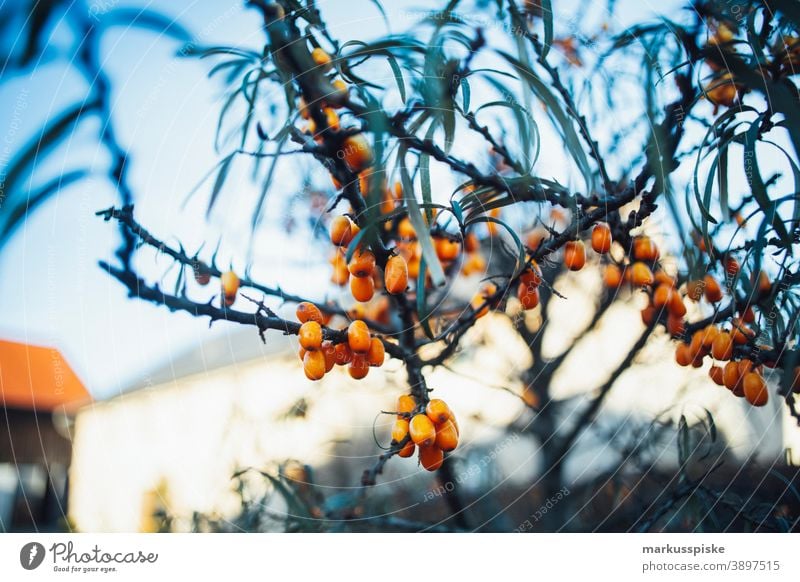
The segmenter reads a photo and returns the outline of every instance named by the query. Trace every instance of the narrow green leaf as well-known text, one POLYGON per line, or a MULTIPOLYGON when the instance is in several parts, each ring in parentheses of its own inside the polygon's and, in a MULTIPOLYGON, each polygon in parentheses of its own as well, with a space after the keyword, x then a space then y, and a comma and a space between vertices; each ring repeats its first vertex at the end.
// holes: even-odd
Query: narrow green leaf
POLYGON ((541 0, 540 2, 542 10, 542 14, 544 29, 544 36, 541 56, 542 60, 546 59, 553 41, 553 13, 551 0, 541 0))

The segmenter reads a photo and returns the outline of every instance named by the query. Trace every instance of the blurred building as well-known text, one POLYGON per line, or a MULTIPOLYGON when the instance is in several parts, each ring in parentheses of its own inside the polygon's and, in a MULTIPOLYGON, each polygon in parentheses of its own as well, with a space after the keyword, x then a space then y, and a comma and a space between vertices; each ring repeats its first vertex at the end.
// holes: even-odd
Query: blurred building
POLYGON ((64 527, 61 521, 67 514, 67 475, 72 456, 70 418, 79 406, 90 400, 90 396, 58 349, 0 340, 0 402, 3 408, 0 433, 0 531, 46 530, 64 527))

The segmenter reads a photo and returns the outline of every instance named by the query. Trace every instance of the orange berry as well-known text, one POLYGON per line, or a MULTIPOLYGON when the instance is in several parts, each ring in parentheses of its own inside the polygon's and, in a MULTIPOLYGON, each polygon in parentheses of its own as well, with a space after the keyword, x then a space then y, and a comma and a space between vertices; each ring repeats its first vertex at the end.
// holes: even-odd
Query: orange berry
POLYGON ((409 428, 411 437, 414 443, 421 447, 426 446, 431 446, 435 443, 436 433, 434 424, 428 416, 424 414, 417 414, 411 418, 409 428))
POLYGON ((296 315, 298 320, 302 323, 310 321, 314 321, 320 324, 323 322, 323 317, 321 312, 317 306, 309 302, 300 302, 296 308, 296 315))
POLYGON ((650 237, 646 236, 638 236, 633 241, 633 255, 635 259, 642 261, 655 261, 659 256, 659 252, 657 247, 650 237))
POLYGON ((470 233, 465 236, 464 241, 464 247, 465 251, 471 253, 476 252, 480 250, 480 242, 477 236, 473 233, 470 233))
POLYGON ((530 286, 520 283, 518 290, 518 297, 524 310, 528 310, 533 309, 539 305, 540 297, 538 288, 534 286, 530 286))
POLYGON ((366 355, 368 364, 374 367, 378 367, 383 365, 385 358, 385 350, 383 342, 377 338, 372 338, 370 344, 369 350, 366 355))
POLYGON ((337 246, 347 246, 352 240, 355 235, 358 231, 358 227, 352 221, 348 216, 337 216, 331 221, 330 234, 331 242, 337 246))
POLYGON ((758 407, 764 406, 768 401, 769 396, 766 384, 762 376, 755 372, 749 372, 743 376, 743 388, 745 397, 751 405, 758 407))
POLYGON ((605 267, 604 274, 604 283, 607 288, 615 289, 619 287, 622 282, 622 270, 615 264, 610 264, 605 267))
POLYGON ((305 355, 303 361, 303 366, 306 377, 313 381, 319 380, 324 376, 326 367, 324 354, 318 350, 313 351, 308 351, 305 355))
POLYGON ((669 305, 671 303, 673 295, 673 289, 667 285, 661 284, 656 288, 652 298, 653 307, 662 308, 669 305))
POLYGON ((350 278, 350 290, 355 300, 361 302, 367 302, 371 300, 374 295, 374 282, 371 276, 363 277, 354 277, 356 276, 350 278))
POLYGON ((482 317, 488 313, 489 309, 489 305, 486 303, 488 298, 494 295, 497 290, 495 285, 491 283, 487 283, 473 298, 471 302, 471 306, 473 310, 477 311, 477 318, 482 317))
POLYGON ((307 321, 301 325, 299 332, 299 342, 302 347, 310 351, 319 349, 321 347, 322 339, 322 330, 320 324, 315 321, 307 321))
POLYGON ((719 284, 712 275, 706 275, 704 278, 704 294, 707 301, 711 303, 719 302, 722 298, 723 294, 719 284))
POLYGON ((582 269, 585 264, 586 258, 584 241, 578 240, 574 240, 566 242, 564 253, 564 264, 569 270, 576 271, 582 269))
POLYGON ((321 346, 321 350, 324 356, 325 360, 325 368, 326 372, 330 372, 333 368, 336 363, 336 349, 332 342, 328 341, 324 341, 321 346))
POLYGON ((353 254, 348 267, 349 272, 356 277, 366 277, 371 276, 375 268, 376 261, 374 255, 371 251, 358 248, 353 254))
POLYGON ((350 278, 349 272, 345 266, 334 266, 331 277, 331 282, 338 286, 343 286, 347 284, 350 278))
POLYGON ((670 301, 667 307, 672 315, 679 317, 683 317, 687 313, 687 309, 683 300, 679 293, 677 291, 673 291, 670 301))
POLYGON ((434 471, 440 468, 443 463, 443 454, 442 450, 434 446, 420 446, 419 451, 419 457, 421 465, 428 471, 434 471))
POLYGON ((405 292, 408 285, 408 265, 403 257, 398 255, 394 255, 388 259, 384 271, 384 284, 387 292, 391 294, 397 294, 405 292))
POLYGON ((351 350, 356 354, 365 354, 370 350, 371 340, 369 329, 366 323, 361 320, 356 320, 351 322, 348 328, 348 343, 351 350))
POLYGON ((445 452, 452 451, 457 447, 459 437, 454 425, 450 420, 447 420, 442 423, 436 425, 436 433, 435 446, 445 452))
POLYGON ((416 449, 416 447, 412 440, 405 444, 402 449, 397 453, 399 457, 406 458, 412 457, 416 449))
POLYGON ((645 326, 649 326, 656 321, 657 316, 657 312, 656 308, 651 305, 646 307, 641 311, 641 315, 642 321, 645 326))
POLYGON ((749 328, 745 326, 744 322, 739 318, 735 318, 732 323, 731 335, 735 344, 740 345, 746 344, 749 340, 755 337, 755 332, 749 328))
POLYGON ((469 253, 462 267, 462 273, 467 276, 477 273, 483 273, 486 268, 486 261, 482 255, 476 251, 472 253, 469 253))
POLYGON ((753 310, 751 306, 749 306, 742 312, 741 319, 746 323, 751 323, 755 321, 755 315, 753 310))
POLYGON ((736 395, 741 395, 741 376, 739 372, 739 367, 738 362, 730 361, 725 366, 723 369, 723 379, 724 385, 736 395))
POLYGON ((426 407, 426 414, 433 423, 441 423, 454 417, 448 405, 442 399, 431 399, 426 407))
POLYGON ((369 369, 369 365, 365 354, 358 353, 354 353, 351 361, 348 367, 348 372, 351 377, 355 379, 362 379, 367 376, 369 369))
POLYGON ((724 263, 726 275, 732 279, 737 276, 741 268, 739 262, 733 256, 729 256, 725 258, 724 263))
POLYGON ((398 224, 398 235, 401 239, 408 240, 412 240, 416 238, 416 232, 413 225, 408 217, 404 217, 398 224))
POLYGON ((362 133, 347 137, 342 143, 341 156, 352 171, 357 173, 362 171, 371 165, 373 160, 372 150, 366 138, 362 133))
POLYGON ((394 423, 392 428, 391 437, 393 442, 396 443, 402 442, 409 434, 409 421, 404 418, 397 418, 394 423))
POLYGON ((307 352, 307 350, 301 346, 298 351, 298 355, 301 362, 304 360, 304 357, 307 352))
POLYGON ((436 238, 434 242, 437 256, 441 262, 446 262, 453 261, 458 257, 460 250, 460 243, 446 238, 436 238))
POLYGON ((685 323, 682 317, 677 316, 670 312, 667 317, 666 328, 668 332, 671 336, 676 337, 683 335, 685 331, 685 323))
POLYGON ((239 278, 234 271, 229 270, 223 273, 220 278, 222 292, 225 303, 228 307, 234 303, 240 284, 239 278))
POLYGON ((699 301, 703 294, 704 286, 704 282, 701 280, 695 280, 687 282, 687 298, 695 301, 699 301))
POLYGON ((635 286, 640 287, 652 285, 654 282, 654 277, 652 272, 646 264, 642 262, 635 262, 631 268, 631 283, 635 286))
POLYGON ((689 366, 693 359, 690 348, 687 344, 683 343, 679 343, 676 349, 675 354, 675 360, 679 365, 684 367, 689 366))
POLYGON ((347 364, 351 362, 353 354, 350 348, 348 343, 340 343, 335 346, 335 359, 337 365, 343 365, 347 364))
POLYGON ((703 330, 702 335, 702 346, 710 350, 714 341, 721 331, 715 326, 710 324, 703 330))
POLYGON ((311 51, 311 56, 316 65, 323 68, 325 70, 329 70, 331 63, 331 57, 326 51, 321 48, 317 47, 311 51))
POLYGON ((413 396, 409 395, 402 395, 398 398, 396 407, 397 409, 398 415, 403 414, 409 414, 413 412, 416 408, 416 402, 413 396))
POLYGON ((608 224, 604 223, 599 223, 594 226, 592 233, 591 240, 592 247, 594 251, 600 254, 605 254, 611 249, 612 237, 608 224))
POLYGON ((672 277, 662 270, 657 270, 654 275, 656 283, 660 285, 666 285, 673 288, 676 286, 676 280, 672 277))
POLYGON ((722 331, 717 334, 712 343, 711 352, 713 357, 718 360, 730 360, 733 354, 733 342, 731 336, 728 332, 722 332, 722 331))
POLYGON ((712 366, 709 370, 709 375, 712 380, 719 386, 724 386, 724 376, 723 369, 718 366, 712 366))
POLYGON ((535 260, 531 260, 530 266, 523 271, 520 276, 520 282, 527 286, 538 287, 542 281, 542 272, 538 264, 535 260))

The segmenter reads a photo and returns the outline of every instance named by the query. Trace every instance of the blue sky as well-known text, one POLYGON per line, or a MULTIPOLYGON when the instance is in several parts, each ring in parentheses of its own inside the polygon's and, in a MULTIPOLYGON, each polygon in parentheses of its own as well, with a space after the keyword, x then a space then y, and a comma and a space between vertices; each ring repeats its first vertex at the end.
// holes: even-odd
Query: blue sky
MULTIPOLYGON (((97 260, 109 258, 117 242, 117 229, 94 217, 95 211, 117 203, 116 195, 102 177, 108 156, 96 142, 96 128, 88 126, 71 137, 67 148, 41 163, 38 169, 57 174, 80 162, 98 169, 95 178, 68 188, 27 220, 0 255, 0 337, 59 347, 97 397, 113 395, 152 368, 162 365, 208 336, 207 322, 141 302, 128 300, 122 287, 98 269, 97 260)), ((256 190, 244 177, 234 178, 218 208, 207 223, 204 216, 208 187, 183 207, 186 195, 219 158, 211 146, 220 106, 221 84, 205 77, 211 62, 174 58, 179 43, 148 31, 118 28, 107 34, 103 52, 114 83, 115 120, 121 141, 130 151, 138 218, 153 231, 173 242, 180 240, 191 250, 203 241, 223 237, 223 256, 242 256, 247 245, 246 212, 238 212, 250 202, 256 190)), ((0 86, 0 139, 17 148, 38 130, 42 122, 83 97, 86 87, 82 78, 62 62, 44 63, 22 76, 3 80, 0 86)), ((180 19, 204 44, 234 44, 259 49, 263 39, 257 15, 237 1, 202 0, 179 5, 164 1, 119 4, 150 7, 180 19)), ((260 278, 270 284, 279 278, 287 288, 323 288, 327 276, 305 268, 319 259, 275 225, 263 229, 257 240, 260 278)), ((318 3, 329 23, 332 34, 342 39, 375 37, 386 32, 381 17, 369 0, 332 0, 318 3)), ((394 31, 401 31, 411 25, 407 11, 438 8, 438 1, 386 1, 394 31)), ((622 14, 633 20, 678 2, 660 3, 654 8, 630 0, 622 14)), ((118 5, 114 0, 98 3, 97 17, 118 5)), ((143 271, 157 273, 168 265, 163 263, 142 265, 143 271)), ((61 30, 53 35, 54 44, 64 40, 61 30)), ((215 334, 227 329, 221 324, 215 334)))

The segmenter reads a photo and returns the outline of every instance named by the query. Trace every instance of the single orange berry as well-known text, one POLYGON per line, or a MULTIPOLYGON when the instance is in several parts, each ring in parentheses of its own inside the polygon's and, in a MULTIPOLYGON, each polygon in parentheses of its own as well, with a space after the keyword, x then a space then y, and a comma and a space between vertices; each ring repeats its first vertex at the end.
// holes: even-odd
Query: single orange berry
POLYGON ((375 268, 376 261, 374 255, 371 251, 359 248, 354 253, 348 265, 348 269, 353 276, 358 277, 366 277, 371 276, 375 268))
POLYGON ((520 282, 527 286, 538 287, 542 281, 542 271, 538 264, 535 260, 531 260, 530 266, 523 271, 520 276, 520 282))
POLYGON ((398 235, 401 239, 408 240, 412 240, 416 238, 416 232, 413 225, 408 217, 404 217, 398 224, 398 235))
POLYGON ((653 306, 660 309, 663 308, 671 303, 674 291, 669 285, 660 284, 654 291, 652 299, 653 306))
POLYGON ((323 70, 329 70, 331 65, 331 57, 326 51, 321 48, 317 47, 312 50, 311 56, 316 65, 323 68, 323 70))
POLYGON ((431 399, 426 407, 426 414, 433 423, 441 423, 452 418, 453 417, 452 412, 448 405, 442 399, 431 399))
POLYGON ((745 397, 750 404, 757 407, 764 406, 768 401, 769 396, 766 384, 762 376, 755 372, 749 372, 743 376, 743 388, 745 397))
POLYGON ((332 342, 328 341, 323 341, 320 349, 324 355, 325 361, 325 369, 326 373, 331 371, 336 363, 336 351, 335 347, 332 342))
POLYGON ((642 321, 645 326, 649 326, 653 324, 656 320, 658 314, 657 310, 654 306, 650 305, 641 310, 641 315, 642 321))
POLYGON ((396 443, 402 442, 409 434, 409 421, 404 418, 397 418, 394 423, 392 428, 391 437, 393 442, 396 443))
POLYGON ((716 327, 711 324, 705 328, 702 333, 702 345, 707 349, 711 349, 714 341, 721 331, 716 327))
POLYGON ((704 294, 707 301, 711 303, 719 302, 723 298, 723 294, 719 284, 713 276, 709 274, 704 277, 704 294))
POLYGON ((354 277, 356 276, 350 278, 350 290, 355 300, 361 302, 367 302, 371 300, 374 295, 374 282, 371 276, 361 277, 354 277))
POLYGON ((610 264, 605 267, 604 274, 604 283, 607 288, 614 289, 618 288, 621 285, 623 276, 622 271, 616 264, 610 264))
POLYGON ((398 398, 396 407, 399 418, 401 414, 408 414, 413 413, 416 408, 416 402, 413 396, 409 395, 402 395, 398 398))
POLYGON ((610 251, 612 240, 611 231, 607 223, 599 223, 594 226, 592 233, 591 240, 592 247, 594 251, 600 254, 604 254, 610 251))
POLYGON ((719 332, 712 342, 711 352, 713 357, 718 360, 730 360, 733 354, 733 342, 731 336, 728 332, 719 332))
POLYGON ((480 250, 480 242, 477 236, 473 233, 468 233, 464 239, 464 247, 465 251, 471 253, 476 252, 480 250))
POLYGON ((356 173, 361 172, 372 164, 373 158, 372 151, 368 141, 362 133, 347 137, 342 143, 341 152, 341 156, 351 170, 356 173))
POLYGON ((337 365, 344 365, 349 364, 352 360, 353 353, 350 348, 348 343, 340 343, 335 346, 335 359, 337 365))
POLYGON ((370 347, 366 356, 368 364, 374 367, 378 367, 383 365, 385 358, 385 349, 382 341, 377 338, 371 338, 370 347))
POLYGON ((397 453, 399 457, 406 458, 412 457, 416 449, 416 447, 412 440, 405 444, 402 449, 397 453))
POLYGON ((533 309, 539 305, 540 297, 538 288, 534 286, 530 286, 520 282, 518 289, 518 298, 524 310, 528 310, 533 309))
POLYGON ((317 306, 309 302, 300 302, 296 308, 296 315, 298 320, 302 323, 310 321, 314 321, 320 324, 323 322, 323 317, 321 312, 317 306))
POLYGON ((646 236, 638 236, 633 241, 633 255, 636 260, 653 262, 659 258, 659 252, 657 247, 650 237, 646 236))
POLYGON ((635 287, 651 286, 654 282, 654 277, 652 272, 646 264, 642 262, 635 262, 631 268, 631 282, 635 287))
POLYGON ((694 301, 699 301, 703 294, 704 286, 704 282, 701 280, 692 280, 687 283, 687 292, 686 297, 694 301))
POLYGON ((316 350, 321 347, 322 339, 322 330, 320 324, 315 321, 307 321, 300 326, 299 335, 299 341, 301 346, 307 350, 316 350))
POLYGON ((303 363, 304 371, 308 379, 314 381, 319 380, 324 376, 326 367, 324 354, 318 350, 313 351, 309 351, 304 355, 303 363))
POLYGON ((348 372, 351 377, 355 379, 362 379, 367 376, 369 369, 369 365, 365 354, 354 353, 351 361, 348 367, 348 372))
POLYGON ((667 331, 673 337, 678 337, 684 334, 685 330, 685 322, 683 318, 679 316, 677 316, 670 312, 667 316, 666 327, 667 331))
POLYGON ((739 367, 738 362, 732 361, 728 361, 723 370, 723 382, 725 386, 735 394, 740 395, 741 389, 741 376, 739 372, 739 367))
POLYGON ((361 320, 354 320, 348 327, 348 343, 351 350, 355 353, 365 354, 369 351, 371 340, 369 329, 365 322, 361 320))
POLYGON ((446 238, 441 237, 435 239, 435 248, 437 256, 441 262, 446 262, 453 261, 458 257, 460 250, 460 243, 446 238))
POLYGON ((676 286, 676 279, 667 274, 664 270, 657 270, 654 275, 656 283, 660 285, 666 285, 673 288, 676 286))
POLYGON ((419 446, 419 457, 421 465, 428 471, 434 471, 440 468, 443 463, 443 454, 442 450, 434 446, 419 446))
POLYGON ((566 242, 564 253, 564 264, 569 270, 576 271, 582 269, 586 261, 585 246, 582 240, 574 240, 566 242))
POLYGON ((357 232, 358 228, 348 216, 337 216, 331 221, 330 234, 331 242, 337 246, 346 246, 350 243, 357 232))
POLYGON ((411 437, 414 443, 420 446, 431 446, 435 443, 436 433, 434 424, 428 416, 424 414, 417 414, 411 418, 409 428, 411 437))
POLYGON ((457 447, 459 438, 454 425, 449 419, 444 422, 436 425, 436 433, 435 446, 445 452, 452 451, 457 447))
POLYGON ((723 369, 718 366, 712 366, 709 370, 709 376, 716 384, 720 386, 724 386, 724 376, 723 369))
POLYGON ((240 284, 239 278, 234 271, 229 270, 223 273, 220 278, 222 292, 225 304, 225 305, 229 306, 234 303, 240 284))
POLYGON ((405 292, 407 288, 409 275, 408 270, 408 265, 406 261, 402 256, 394 255, 388 259, 384 271, 384 284, 387 292, 391 294, 397 294, 405 292))

